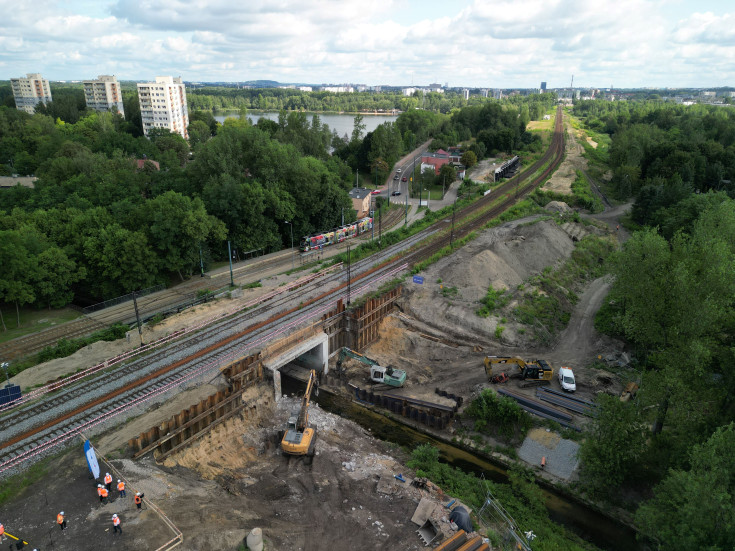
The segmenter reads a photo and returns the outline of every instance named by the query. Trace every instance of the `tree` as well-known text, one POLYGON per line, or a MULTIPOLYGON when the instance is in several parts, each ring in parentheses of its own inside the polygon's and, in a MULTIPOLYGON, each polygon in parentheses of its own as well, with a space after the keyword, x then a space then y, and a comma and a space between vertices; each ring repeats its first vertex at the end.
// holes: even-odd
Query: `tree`
POLYGON ((38 301, 43 303, 49 308, 60 308, 70 303, 73 298, 72 284, 84 278, 86 271, 84 267, 77 267, 76 263, 68 257, 62 249, 52 246, 43 251, 37 258, 38 269, 34 276, 33 284, 38 301))
POLYGON ((20 326, 19 306, 31 303, 35 300, 32 279, 36 272, 37 265, 35 259, 29 252, 26 240, 19 231, 1 231, 0 236, 0 264, 2 268, 0 272, 0 295, 6 302, 15 302, 17 318, 17 326, 20 326))
POLYGON ((607 494, 621 485, 645 449, 646 432, 634 403, 623 403, 616 397, 598 394, 599 414, 591 423, 579 451, 582 467, 582 476, 588 487, 593 493, 607 494))
POLYGON ((683 551, 716 550, 729 550, 735 548, 735 452, 735 425, 731 423, 717 429, 707 442, 692 448, 689 458, 691 466, 689 470, 672 470, 654 490, 654 497, 640 507, 636 513, 636 522, 648 536, 655 540, 661 549, 675 549, 683 551))
POLYGON ((207 141, 212 136, 210 128, 206 123, 200 120, 192 121, 188 127, 189 139, 192 148, 199 144, 207 141))
POLYGON ((464 152, 461 158, 461 162, 466 168, 470 168, 476 165, 478 161, 477 156, 474 151, 469 150, 464 152))

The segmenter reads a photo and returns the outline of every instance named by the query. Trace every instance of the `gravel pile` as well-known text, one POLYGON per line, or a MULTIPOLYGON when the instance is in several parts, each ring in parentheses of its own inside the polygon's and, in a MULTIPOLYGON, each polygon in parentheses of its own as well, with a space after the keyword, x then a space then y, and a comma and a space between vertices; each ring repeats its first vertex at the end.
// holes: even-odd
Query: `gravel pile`
POLYGON ((519 457, 530 464, 540 466, 542 458, 546 456, 546 462, 545 471, 562 479, 569 480, 578 466, 579 461, 577 454, 580 445, 572 440, 560 439, 550 442, 550 447, 528 436, 524 441, 518 452, 519 457))

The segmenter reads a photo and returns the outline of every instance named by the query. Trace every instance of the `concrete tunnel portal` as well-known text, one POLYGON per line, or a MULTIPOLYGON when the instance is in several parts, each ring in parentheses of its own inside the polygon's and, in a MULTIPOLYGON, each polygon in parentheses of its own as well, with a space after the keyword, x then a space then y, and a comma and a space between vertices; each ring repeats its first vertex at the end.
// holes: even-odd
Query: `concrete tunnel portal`
POLYGON ((319 374, 326 374, 328 370, 329 346, 327 333, 321 332, 316 335, 301 341, 269 358, 263 362, 263 366, 272 374, 274 390, 276 402, 282 398, 282 376, 288 376, 302 381, 308 374, 309 370, 314 369, 319 374))

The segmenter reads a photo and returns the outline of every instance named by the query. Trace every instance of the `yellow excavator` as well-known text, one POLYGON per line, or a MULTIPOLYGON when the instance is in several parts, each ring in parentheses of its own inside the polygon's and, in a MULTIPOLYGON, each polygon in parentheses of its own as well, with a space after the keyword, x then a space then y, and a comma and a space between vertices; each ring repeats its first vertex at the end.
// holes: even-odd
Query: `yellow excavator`
POLYGON ((301 406, 299 410, 292 411, 281 440, 281 448, 284 454, 304 457, 304 463, 308 465, 312 462, 315 450, 317 432, 316 427, 308 426, 308 408, 312 391, 317 387, 317 375, 315 370, 311 370, 305 393, 302 399, 301 406))
POLYGON ((487 356, 484 361, 486 374, 491 381, 493 377, 493 366, 498 365, 508 366, 515 365, 517 369, 515 376, 520 377, 523 381, 518 385, 522 388, 532 386, 549 385, 553 375, 553 368, 547 361, 538 359, 533 362, 526 362, 522 359, 517 357, 507 357, 487 356))

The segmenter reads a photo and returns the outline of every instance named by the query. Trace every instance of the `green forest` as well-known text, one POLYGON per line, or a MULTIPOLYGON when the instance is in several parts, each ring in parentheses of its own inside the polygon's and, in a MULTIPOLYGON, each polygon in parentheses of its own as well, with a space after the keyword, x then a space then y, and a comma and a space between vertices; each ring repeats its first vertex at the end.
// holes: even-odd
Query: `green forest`
POLYGON ((124 93, 125 120, 117 114, 86 111, 82 91, 78 87, 66 86, 53 90, 54 102, 39 106, 33 116, 7 105, 13 101, 6 87, 0 87, 0 175, 36 175, 35 188, 17 186, 0 192, 0 258, 5 268, 0 276, 0 301, 16 306, 60 307, 72 302, 83 305, 156 285, 179 281, 199 271, 200 255, 206 265, 227 258, 227 240, 239 254, 255 250, 269 252, 290 246, 290 221, 296 238, 339 225, 344 208, 346 222, 355 218, 348 192, 354 183, 355 170, 384 178, 403 153, 434 137, 448 143, 471 142, 478 158, 496 150, 510 151, 524 143, 526 118, 550 106, 551 95, 528 99, 524 102, 470 106, 448 115, 425 110, 412 110, 366 134, 361 115, 356 116, 353 134, 345 141, 323 124, 317 114, 281 111, 277 121, 262 119, 252 126, 247 118, 231 118, 219 125, 210 111, 191 112, 188 141, 166 131, 154 131, 146 139, 142 134, 136 92, 124 93))
POLYGON ((654 101, 618 102, 583 101, 575 104, 574 112, 590 130, 611 135, 608 160, 612 175, 607 191, 618 200, 634 204, 627 225, 633 233, 608 265, 614 277, 612 290, 595 320, 598 330, 630 342, 635 356, 634 368, 617 373, 641 386, 635 400, 626 402, 607 396, 600 399, 601 412, 581 447, 583 488, 594 496, 630 510, 643 534, 661 549, 692 550, 699 549, 722 550, 735 548, 735 379, 730 368, 735 357, 735 187, 735 113, 731 108, 711 106, 681 106, 654 101))

